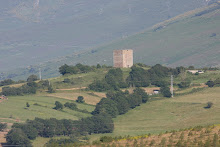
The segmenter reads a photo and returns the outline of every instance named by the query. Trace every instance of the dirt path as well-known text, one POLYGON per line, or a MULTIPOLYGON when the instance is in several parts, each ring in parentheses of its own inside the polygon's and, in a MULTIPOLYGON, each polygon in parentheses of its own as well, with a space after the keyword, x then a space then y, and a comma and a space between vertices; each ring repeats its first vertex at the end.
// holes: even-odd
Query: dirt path
POLYGON ((74 90, 85 89, 87 87, 82 87, 80 88, 75 88, 63 89, 55 89, 58 91, 63 91, 74 90))
POLYGON ((0 132, 0 147, 2 147, 1 143, 2 145, 2 143, 6 143, 6 140, 5 135, 9 132, 0 132))

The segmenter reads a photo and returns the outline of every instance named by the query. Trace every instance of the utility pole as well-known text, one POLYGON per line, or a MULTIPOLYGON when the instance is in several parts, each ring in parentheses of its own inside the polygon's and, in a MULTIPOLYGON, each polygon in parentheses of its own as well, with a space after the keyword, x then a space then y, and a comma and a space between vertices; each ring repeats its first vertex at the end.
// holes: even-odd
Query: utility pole
POLYGON ((171 90, 172 99, 174 97, 173 90, 173 75, 171 75, 171 85, 170 92, 171 90))
POLYGON ((39 68, 39 77, 41 81, 42 79, 41 68, 39 68))

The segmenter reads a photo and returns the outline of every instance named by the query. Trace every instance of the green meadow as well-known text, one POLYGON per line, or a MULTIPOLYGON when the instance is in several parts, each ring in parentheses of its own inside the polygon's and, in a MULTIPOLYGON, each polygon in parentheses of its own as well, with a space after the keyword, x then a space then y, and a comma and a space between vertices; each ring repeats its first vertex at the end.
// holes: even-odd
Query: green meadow
MULTIPOLYGON (((75 103, 74 101, 63 99, 51 97, 33 95, 30 95, 26 96, 20 96, 10 97, 6 100, 0 103, 0 122, 14 122, 18 121, 19 122, 23 122, 27 120, 28 119, 33 119, 36 117, 42 118, 46 119, 47 118, 68 119, 77 120, 81 118, 90 116, 90 114, 81 112, 75 111, 65 108, 61 111, 58 111, 52 108, 56 107, 55 106, 55 101, 59 101, 63 104, 67 102, 71 102, 75 103), (30 105, 30 107, 26 107, 26 106, 27 101, 30 105)), ((82 110, 86 110, 90 112, 94 110, 94 106, 86 104, 80 104, 76 103, 78 108, 82 110)))

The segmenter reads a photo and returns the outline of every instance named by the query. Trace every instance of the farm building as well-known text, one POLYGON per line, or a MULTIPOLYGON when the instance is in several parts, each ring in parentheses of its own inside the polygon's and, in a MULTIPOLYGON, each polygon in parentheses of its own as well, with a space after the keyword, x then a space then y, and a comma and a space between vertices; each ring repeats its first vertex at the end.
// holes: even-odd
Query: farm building
POLYGON ((133 50, 129 49, 125 50, 114 50, 113 53, 113 61, 114 67, 119 68, 129 68, 133 66, 133 50))
POLYGON ((193 74, 200 73, 198 74, 203 74, 205 72, 201 70, 187 70, 187 72, 189 72, 193 74))

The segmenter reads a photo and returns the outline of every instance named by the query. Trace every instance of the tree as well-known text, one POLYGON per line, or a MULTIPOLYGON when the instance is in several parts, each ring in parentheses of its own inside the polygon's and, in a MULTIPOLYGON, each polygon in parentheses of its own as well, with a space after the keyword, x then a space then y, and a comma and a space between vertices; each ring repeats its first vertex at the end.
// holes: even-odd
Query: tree
POLYGON ((27 101, 26 103, 26 107, 30 107, 29 103, 27 101))
POLYGON ((186 88, 190 87, 191 83, 192 82, 188 79, 189 80, 182 81, 179 85, 178 83, 179 88, 186 88))
POLYGON ((215 83, 213 81, 209 81, 205 84, 209 86, 207 87, 214 87, 215 83))
POLYGON ((112 100, 108 98, 102 98, 100 102, 97 104, 95 110, 91 113, 94 115, 100 114, 102 113, 106 113, 110 115, 110 116, 114 118, 115 117, 119 114, 117 107, 117 104, 112 100))
POLYGON ((142 68, 140 67, 132 66, 131 71, 129 74, 129 75, 126 81, 127 81, 128 85, 131 85, 137 87, 148 87, 150 85, 150 81, 149 72, 148 72, 142 68))
POLYGON ((71 103, 67 102, 64 104, 64 106, 69 108, 73 110, 77 110, 77 105, 75 103, 71 103))
POLYGON ((33 82, 38 80, 38 77, 35 75, 31 75, 27 78, 27 82, 33 82))
POLYGON ((79 103, 84 103, 84 97, 82 96, 78 96, 77 100, 75 101, 79 103))
POLYGON ((148 100, 148 94, 145 92, 146 91, 140 88, 136 88, 134 91, 134 94, 137 95, 141 96, 143 104, 144 102, 145 104, 148 100))
POLYGON ((114 124, 112 119, 111 116, 107 115, 109 114, 103 113, 99 115, 92 116, 91 119, 94 125, 93 128, 93 133, 112 133, 114 129, 114 124))
POLYGON ((5 123, 0 123, 0 132, 7 128, 7 124, 5 123))
POLYGON ((53 108, 57 110, 62 110, 63 108, 63 104, 58 101, 56 101, 55 104, 56 106, 53 108))
POLYGON ((212 102, 207 102, 207 106, 205 108, 209 109, 210 108, 214 105, 213 104, 212 102))
POLYGON ((169 87, 161 87, 161 89, 160 90, 164 97, 169 97, 169 99, 172 95, 170 91, 169 87))
POLYGON ((48 87, 48 93, 55 93, 55 91, 51 85, 48 87))
POLYGON ((101 68, 101 65, 99 64, 98 63, 96 67, 97 69, 101 68))
POLYGON ((12 145, 26 147, 30 147, 32 146, 30 141, 23 131, 19 128, 14 128, 10 131, 9 132, 6 137, 6 140, 8 145, 12 145))

